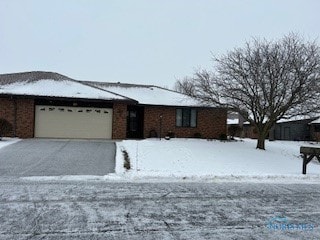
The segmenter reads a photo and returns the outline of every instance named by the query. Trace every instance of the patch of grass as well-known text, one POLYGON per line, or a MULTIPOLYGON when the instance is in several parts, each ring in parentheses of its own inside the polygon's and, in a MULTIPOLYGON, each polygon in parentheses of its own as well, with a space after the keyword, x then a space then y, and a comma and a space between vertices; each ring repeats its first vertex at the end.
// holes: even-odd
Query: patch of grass
POLYGON ((127 151, 123 149, 121 151, 123 155, 124 159, 124 165, 123 165, 126 170, 130 170, 131 168, 130 159, 127 151))

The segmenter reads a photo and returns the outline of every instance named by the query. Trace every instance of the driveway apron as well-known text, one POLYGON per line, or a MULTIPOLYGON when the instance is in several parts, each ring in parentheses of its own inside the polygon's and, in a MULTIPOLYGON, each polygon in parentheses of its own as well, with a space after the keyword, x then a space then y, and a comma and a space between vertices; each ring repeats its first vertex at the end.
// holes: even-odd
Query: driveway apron
POLYGON ((64 140, 42 139, 27 139, 0 149, 0 176, 49 176, 72 175, 104 175, 115 172, 115 143, 111 141, 95 140, 64 140))

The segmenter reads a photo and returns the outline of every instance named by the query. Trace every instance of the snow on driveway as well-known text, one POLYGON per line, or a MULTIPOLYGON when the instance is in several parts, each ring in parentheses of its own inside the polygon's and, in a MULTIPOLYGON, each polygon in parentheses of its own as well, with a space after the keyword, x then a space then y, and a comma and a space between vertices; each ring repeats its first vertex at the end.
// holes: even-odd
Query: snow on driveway
POLYGON ((17 142, 21 140, 22 139, 14 138, 8 138, 4 137, 0 142, 0 149, 9 145, 17 142))
POLYGON ((131 140, 127 140, 117 143, 118 148, 117 159, 118 163, 117 172, 121 171, 120 165, 123 161, 123 155, 121 150, 126 150, 129 154, 132 170, 125 174, 137 177, 141 176, 160 177, 192 177, 236 176, 240 177, 242 176, 251 177, 256 176, 268 178, 277 177, 288 178, 311 178, 320 179, 320 165, 316 160, 309 163, 307 167, 307 176, 301 175, 302 167, 302 158, 300 155, 300 146, 320 146, 319 144, 312 144, 305 142, 275 141, 272 142, 266 141, 266 151, 255 149, 256 140, 246 139, 234 142, 209 141, 198 139, 174 139, 168 140, 148 139, 139 141, 131 140))

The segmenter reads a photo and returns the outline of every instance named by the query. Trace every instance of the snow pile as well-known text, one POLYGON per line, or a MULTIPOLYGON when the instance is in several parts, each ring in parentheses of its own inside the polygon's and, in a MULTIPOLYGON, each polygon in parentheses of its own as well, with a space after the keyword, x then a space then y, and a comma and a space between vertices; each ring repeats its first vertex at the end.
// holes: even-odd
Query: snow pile
POLYGON ((1 148, 5 147, 9 145, 17 142, 21 140, 22 139, 14 138, 8 138, 4 137, 0 142, 0 151, 1 149, 1 148))
POLYGON ((271 180, 275 178, 285 181, 289 179, 297 179, 320 180, 320 165, 316 160, 309 163, 307 167, 307 175, 302 175, 302 158, 300 154, 300 146, 320 146, 302 142, 276 141, 272 142, 266 141, 266 151, 255 149, 256 140, 248 139, 235 142, 228 142, 212 141, 193 139, 174 139, 168 140, 149 139, 140 141, 131 140, 127 140, 117 143, 117 165, 116 172, 124 175, 129 178, 150 177, 174 177, 217 178, 231 177, 236 180, 251 179, 260 179, 271 180), (126 172, 121 166, 123 163, 123 155, 121 149, 128 152, 131 164, 131 170, 126 172))

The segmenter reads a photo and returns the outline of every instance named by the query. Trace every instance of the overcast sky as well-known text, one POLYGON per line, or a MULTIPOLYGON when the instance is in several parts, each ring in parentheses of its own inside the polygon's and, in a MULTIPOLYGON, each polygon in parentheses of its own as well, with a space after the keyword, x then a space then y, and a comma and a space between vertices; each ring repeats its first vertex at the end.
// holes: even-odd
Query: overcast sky
POLYGON ((243 46, 244 42, 254 37, 275 39, 291 32, 297 32, 309 39, 320 38, 320 0, 156 0, 19 0, 0 0, 0 73, 5 73, 40 70, 57 72, 79 80, 89 80, 151 84, 172 87, 177 79, 190 75, 198 68, 208 68, 212 65, 211 54, 222 54, 234 48, 243 46))

